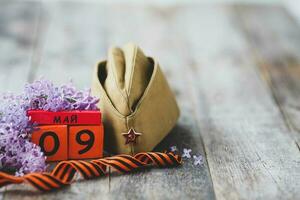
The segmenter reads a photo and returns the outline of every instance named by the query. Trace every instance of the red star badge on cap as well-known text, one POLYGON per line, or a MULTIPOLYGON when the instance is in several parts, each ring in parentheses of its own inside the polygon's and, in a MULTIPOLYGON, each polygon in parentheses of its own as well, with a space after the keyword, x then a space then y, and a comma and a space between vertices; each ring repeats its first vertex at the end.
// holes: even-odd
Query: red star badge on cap
POLYGON ((122 133, 122 134, 125 138, 126 139, 125 144, 134 143, 136 143, 137 136, 138 137, 142 135, 142 134, 137 132, 132 128, 127 132, 129 133, 122 133))

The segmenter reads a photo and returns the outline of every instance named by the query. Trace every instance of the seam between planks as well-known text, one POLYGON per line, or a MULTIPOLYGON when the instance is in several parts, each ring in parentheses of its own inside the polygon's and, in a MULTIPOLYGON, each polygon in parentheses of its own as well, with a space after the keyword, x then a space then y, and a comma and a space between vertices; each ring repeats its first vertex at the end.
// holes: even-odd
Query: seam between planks
MULTIPOLYGON (((195 136, 197 133, 197 139, 199 140, 203 155, 202 154, 204 162, 203 167, 201 170, 207 170, 207 177, 209 180, 213 199, 217 199, 216 195, 215 186, 212 178, 210 166, 207 157, 207 150, 204 144, 204 141, 202 136, 200 127, 199 122, 197 119, 197 113, 196 111, 197 105, 195 93, 195 88, 194 84, 191 83, 192 78, 191 73, 195 67, 196 64, 195 59, 189 51, 190 51, 189 45, 190 45, 186 35, 184 34, 176 28, 174 28, 174 25, 171 25, 171 31, 173 31, 175 35, 177 35, 176 47, 179 47, 178 49, 181 49, 179 52, 179 55, 182 55, 182 60, 184 60, 188 62, 184 62, 185 66, 188 68, 187 73, 183 73, 183 79, 185 79, 186 80, 188 85, 190 86, 188 90, 186 90, 186 94, 191 97, 190 102, 191 103, 193 108, 191 114, 191 118, 193 118, 195 129, 197 129, 195 136), (183 51, 180 47, 185 47, 187 48, 183 51), (205 169, 205 165, 206 167, 208 169, 205 169)), ((172 19, 170 24, 173 24, 173 20, 172 19)))
POLYGON ((181 35, 183 34, 178 33, 179 37, 179 38, 177 42, 179 42, 183 44, 179 46, 183 46, 187 47, 185 51, 181 53, 185 61, 186 60, 190 62, 186 64, 188 69, 189 67, 189 71, 186 73, 184 73, 184 77, 188 82, 190 86, 190 90, 187 90, 187 93, 190 94, 192 104, 195 109, 192 109, 192 114, 195 119, 196 128, 198 129, 198 136, 202 146, 204 155, 203 156, 205 160, 205 163, 207 166, 209 177, 212 187, 214 199, 217 199, 215 188, 214 181, 211 174, 211 169, 209 163, 207 159, 207 152, 206 145, 204 145, 204 141, 202 136, 198 117, 199 117, 196 111, 197 106, 196 97, 197 92, 193 83, 191 83, 192 77, 190 72, 191 72, 196 68, 198 68, 194 65, 196 65, 195 58, 192 56, 188 56, 193 54, 190 52, 189 43, 183 39, 187 38, 181 35))
POLYGON ((47 31, 47 24, 48 26, 47 20, 45 26, 46 28, 44 29, 43 30, 42 22, 43 14, 42 10, 43 10, 42 0, 39 0, 39 2, 37 2, 38 6, 37 13, 37 20, 35 29, 34 34, 34 42, 32 50, 30 65, 30 67, 27 79, 28 82, 33 82, 36 77, 36 73, 40 65, 41 61, 41 56, 43 49, 45 45, 45 41, 44 33, 45 35, 47 31))
MULTIPOLYGON (((194 108, 193 111, 193 115, 196 119, 196 127, 200 130, 198 131, 199 135, 201 144, 203 148, 204 155, 208 170, 210 180, 211 180, 213 191, 214 198, 217 199, 216 195, 214 182, 211 173, 211 171, 209 163, 207 159, 207 154, 206 145, 205 147, 203 139, 201 135, 200 126, 197 119, 198 117, 197 113, 194 108)), ((196 92, 192 83, 191 85, 190 83, 192 92, 190 92, 192 99, 192 103, 196 108, 195 96, 196 92)), ((191 80, 191 77, 188 77, 186 76, 188 80, 191 80)), ((185 73, 188 74, 190 73, 185 73)))

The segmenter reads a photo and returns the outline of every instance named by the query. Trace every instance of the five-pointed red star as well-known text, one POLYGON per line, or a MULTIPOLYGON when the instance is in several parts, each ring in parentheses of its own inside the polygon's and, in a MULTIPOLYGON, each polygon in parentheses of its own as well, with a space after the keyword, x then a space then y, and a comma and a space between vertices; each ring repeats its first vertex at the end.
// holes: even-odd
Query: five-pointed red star
POLYGON ((122 133, 122 134, 125 138, 126 139, 125 144, 133 143, 137 143, 136 142, 137 137, 142 135, 142 134, 137 132, 132 128, 127 132, 129 133, 122 133))

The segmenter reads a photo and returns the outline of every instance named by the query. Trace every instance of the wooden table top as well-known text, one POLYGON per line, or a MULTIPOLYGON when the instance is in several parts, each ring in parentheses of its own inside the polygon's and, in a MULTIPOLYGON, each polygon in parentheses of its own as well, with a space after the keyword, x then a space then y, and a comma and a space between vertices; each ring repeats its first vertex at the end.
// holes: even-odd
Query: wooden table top
POLYGON ((203 166, 194 166, 192 160, 185 160, 183 167, 168 169, 153 169, 132 174, 122 175, 111 174, 107 177, 89 181, 81 181, 54 193, 40 194, 27 185, 9 186, 1 189, 0 199, 184 199, 297 199, 300 195, 300 30, 299 25, 284 7, 279 5, 231 4, 183 4, 162 6, 134 4, 117 4, 66 2, 24 2, 6 1, 0 3, 0 91, 20 91, 25 83, 43 76, 59 84, 68 82, 71 77, 75 84, 81 88, 90 87, 92 68, 97 61, 105 59, 107 50, 112 45, 122 45, 131 41, 137 43, 146 53, 158 59, 177 98, 181 111, 181 117, 177 125, 167 138, 156 148, 160 151, 176 144, 179 148, 191 148, 194 153, 202 154, 205 158, 203 166))

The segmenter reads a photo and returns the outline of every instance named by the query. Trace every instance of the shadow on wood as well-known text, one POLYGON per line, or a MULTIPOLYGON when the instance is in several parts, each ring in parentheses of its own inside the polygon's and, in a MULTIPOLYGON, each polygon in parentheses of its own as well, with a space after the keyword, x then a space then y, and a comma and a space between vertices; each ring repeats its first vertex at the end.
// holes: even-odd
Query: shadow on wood
POLYGON ((190 129, 181 124, 177 124, 167 136, 157 145, 153 151, 163 152, 166 151, 170 151, 170 147, 172 146, 176 146, 179 152, 182 152, 182 149, 185 148, 196 148, 198 145, 201 146, 201 144, 197 144, 196 141, 200 141, 198 136, 197 139, 195 135, 190 129))

